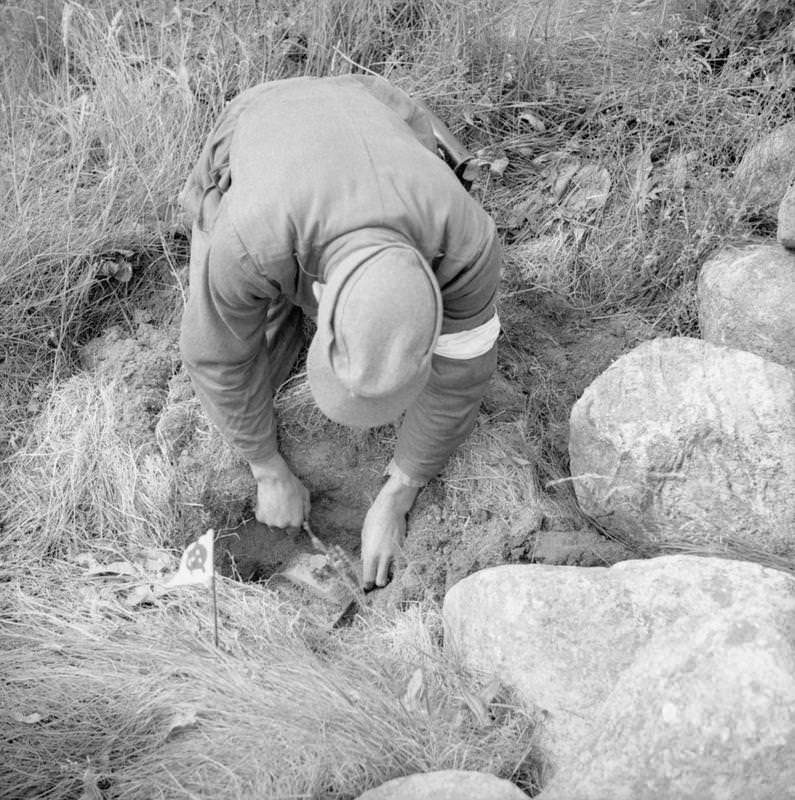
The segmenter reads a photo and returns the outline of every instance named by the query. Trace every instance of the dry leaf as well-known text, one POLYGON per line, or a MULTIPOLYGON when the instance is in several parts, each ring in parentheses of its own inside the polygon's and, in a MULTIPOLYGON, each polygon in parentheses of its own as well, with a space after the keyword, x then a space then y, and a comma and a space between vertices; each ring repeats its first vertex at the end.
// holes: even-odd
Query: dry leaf
POLYGON ((174 563, 173 557, 168 553, 162 550, 152 549, 144 549, 135 560, 140 563, 143 571, 149 574, 159 575, 172 570, 174 563))
POLYGON ((579 159, 575 157, 563 159, 548 170, 548 177, 551 182, 551 186, 552 202, 558 203, 568 189, 572 180, 580 169, 581 164, 579 159))
POLYGON ((196 726, 198 723, 197 709, 194 707, 183 707, 176 710, 169 726, 166 737, 170 736, 175 733, 196 726))
POLYGON ((652 201, 660 195, 660 187, 654 178, 650 150, 646 149, 636 150, 630 161, 630 202, 637 212, 641 214, 645 212, 652 201))
POLYGON ((74 556, 72 560, 76 565, 92 568, 98 565, 95 557, 90 553, 81 553, 74 556))
POLYGON ((603 208, 607 201, 612 183, 611 177, 607 169, 594 163, 587 163, 576 172, 572 180, 574 188, 565 200, 566 208, 576 211, 594 211, 603 208))
POLYGON ((90 576, 123 575, 137 577, 140 575, 140 571, 131 563, 124 561, 118 561, 107 564, 96 563, 89 567, 86 574, 90 576))
POLYGON ((110 277, 122 283, 127 283, 132 277, 133 272, 132 265, 125 259, 114 260, 106 259, 101 262, 98 270, 98 274, 110 277))
POLYGON ((493 160, 490 164, 489 169, 491 174, 501 178, 502 176, 509 165, 509 159, 505 157, 501 157, 493 160))
POLYGON ((25 724, 33 725, 41 721, 44 717, 40 714, 35 712, 27 715, 24 715, 19 712, 12 712, 11 717, 16 721, 25 724))
POLYGON ((425 695, 425 678, 422 668, 418 668, 412 673, 403 695, 401 701, 406 710, 410 713, 427 712, 427 701, 425 695))
POLYGON ((142 584, 132 589, 122 600, 123 605, 128 608, 134 608, 139 605, 155 603, 157 599, 167 593, 167 589, 161 585, 149 584, 142 584))
POLYGON ((519 120, 528 123, 535 131, 542 132, 546 131, 546 125, 542 119, 534 113, 528 110, 519 115, 519 120))

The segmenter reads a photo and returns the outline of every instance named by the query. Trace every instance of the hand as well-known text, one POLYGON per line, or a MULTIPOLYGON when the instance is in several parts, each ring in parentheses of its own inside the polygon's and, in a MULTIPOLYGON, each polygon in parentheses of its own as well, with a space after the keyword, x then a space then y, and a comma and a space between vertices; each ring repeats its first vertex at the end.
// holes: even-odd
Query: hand
POLYGON ((293 473, 280 454, 276 455, 263 462, 250 462, 252 473, 257 483, 257 501, 255 515, 258 521, 267 525, 280 528, 299 528, 308 517, 310 509, 310 500, 309 491, 293 473))
POLYGON ((366 591, 376 586, 384 587, 390 580, 390 571, 401 550, 406 530, 406 516, 411 507, 418 492, 417 487, 407 487, 390 477, 368 511, 363 524, 362 533, 363 586, 366 591))

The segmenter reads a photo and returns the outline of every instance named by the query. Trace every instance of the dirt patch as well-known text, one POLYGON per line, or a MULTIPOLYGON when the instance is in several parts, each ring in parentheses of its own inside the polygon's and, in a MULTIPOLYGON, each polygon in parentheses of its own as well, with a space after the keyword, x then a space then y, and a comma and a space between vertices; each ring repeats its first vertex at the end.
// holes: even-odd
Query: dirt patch
POLYGON ((540 531, 528 542, 527 559, 533 563, 589 567, 598 566, 610 566, 620 561, 638 557, 635 553, 619 542, 608 539, 590 528, 573 531, 560 530, 540 531))
POLYGON ((405 598, 440 597, 453 583, 480 569, 505 563, 539 563, 588 566, 609 565, 636 555, 597 532, 579 510, 568 482, 568 420, 571 407, 587 386, 619 356, 655 333, 651 326, 627 315, 607 315, 576 308, 549 292, 522 292, 504 300, 501 306, 503 333, 498 369, 483 403, 484 412, 474 432, 441 476, 422 492, 411 516, 405 551, 405 567, 398 579, 397 597, 405 598))
POLYGON ((132 442, 144 439, 154 431, 157 417, 167 400, 169 382, 180 366, 176 329, 162 328, 147 321, 148 315, 140 311, 134 316, 132 332, 116 324, 84 346, 80 352, 81 365, 99 379, 116 385, 118 393, 118 427, 132 442))
MULTIPOLYGON (((316 553, 320 551, 312 542, 308 533, 302 529, 284 529, 271 527, 250 518, 234 529, 224 530, 218 540, 219 558, 218 568, 222 574, 245 581, 264 581, 283 570, 302 553, 316 553)), ((322 531, 321 540, 326 547, 338 546, 353 560, 358 560, 360 552, 360 540, 361 518, 342 506, 316 506, 310 516, 311 529, 322 531)))
MULTIPOLYGON (((549 293, 520 291, 504 299, 501 310, 504 333, 497 372, 489 388, 478 425, 440 477, 422 491, 410 516, 404 559, 390 593, 392 601, 441 596, 448 587, 475 570, 508 562, 533 562, 590 565, 611 563, 633 555, 593 531, 579 512, 566 480, 569 410, 586 386, 621 354, 654 333, 647 325, 626 316, 593 315, 549 293)), ((178 549, 211 526, 219 533, 219 568, 223 574, 261 582, 284 570, 298 555, 318 552, 304 532, 272 529, 254 520, 255 483, 246 464, 235 456, 206 419, 185 373, 179 369, 176 322, 155 323, 151 312, 137 311, 131 333, 116 326, 83 348, 84 368, 122 387, 119 416, 132 441, 146 444, 170 464, 173 475, 171 498, 178 521, 173 543, 178 549)), ((398 434, 395 425, 364 432, 343 428, 324 419, 314 407, 303 382, 299 379, 278 398, 281 452, 312 492, 311 528, 325 545, 339 547, 358 565, 361 528, 367 509, 379 490, 398 434)), ((157 314, 174 304, 158 302, 157 314)))
POLYGON ((567 463, 568 441, 568 420, 571 407, 588 385, 622 354, 657 334, 654 328, 640 318, 627 313, 614 314, 577 308, 558 295, 540 291, 519 291, 504 302, 501 309, 504 336, 501 345, 497 386, 506 385, 512 387, 512 398, 518 388, 526 397, 525 409, 529 424, 541 440, 544 450, 567 463))
MULTIPOLYGON (((626 316, 594 316, 550 294, 525 292, 505 302, 502 309, 504 334, 499 367, 485 399, 479 425, 442 474, 422 491, 410 516, 403 562, 389 594, 391 602, 442 596, 446 588, 476 570, 504 563, 535 562, 589 566, 610 564, 635 555, 597 533, 581 515, 566 482, 549 484, 566 475, 569 409, 587 385, 616 358, 653 333, 650 327, 626 316)), ((324 543, 339 546, 357 563, 360 555, 360 530, 367 510, 378 491, 398 433, 394 425, 366 432, 344 429, 320 417, 299 381, 296 389, 286 391, 279 400, 281 451, 312 493, 311 527, 324 543)), ((286 567, 299 553, 315 552, 306 534, 269 529, 253 520, 254 485, 245 464, 233 463, 216 433, 193 436, 179 456, 180 483, 200 506, 203 523, 222 527, 222 570, 248 580, 265 580, 286 567)), ((172 395, 193 410, 183 416, 189 432, 199 411, 187 385, 177 391, 178 378, 172 379, 172 395)))

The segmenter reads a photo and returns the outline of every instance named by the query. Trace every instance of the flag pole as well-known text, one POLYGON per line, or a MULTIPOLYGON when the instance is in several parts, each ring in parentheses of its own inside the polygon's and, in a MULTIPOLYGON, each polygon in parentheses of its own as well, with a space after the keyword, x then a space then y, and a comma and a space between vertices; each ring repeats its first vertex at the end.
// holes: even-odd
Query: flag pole
POLYGON ((212 601, 212 605, 214 629, 214 643, 216 650, 219 646, 218 627, 217 598, 216 595, 216 584, 215 569, 213 568, 211 581, 212 601))

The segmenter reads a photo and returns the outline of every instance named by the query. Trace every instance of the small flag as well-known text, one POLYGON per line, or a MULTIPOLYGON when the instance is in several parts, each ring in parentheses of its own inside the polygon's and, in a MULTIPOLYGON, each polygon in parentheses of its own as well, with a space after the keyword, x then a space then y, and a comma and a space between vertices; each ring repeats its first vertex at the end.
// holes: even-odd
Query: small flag
POLYGON ((210 529, 205 534, 189 545, 183 553, 178 570, 165 585, 167 588, 184 585, 203 584, 208 585, 212 583, 214 575, 214 557, 213 553, 214 535, 214 530, 210 529))

